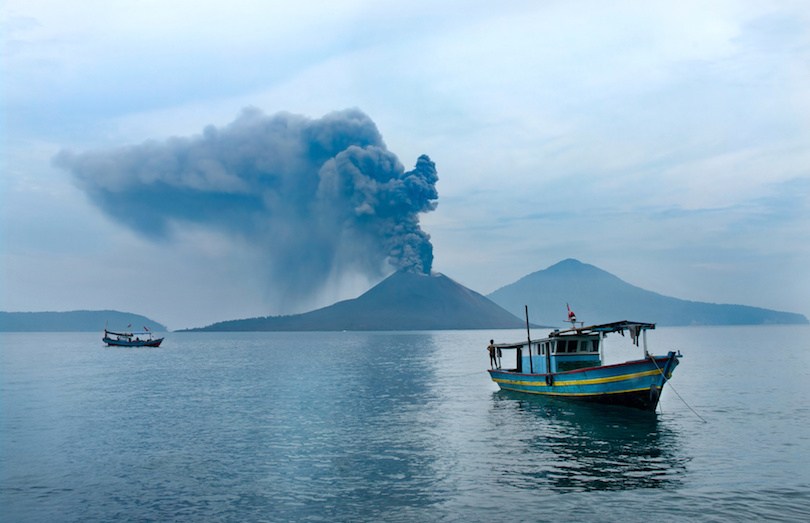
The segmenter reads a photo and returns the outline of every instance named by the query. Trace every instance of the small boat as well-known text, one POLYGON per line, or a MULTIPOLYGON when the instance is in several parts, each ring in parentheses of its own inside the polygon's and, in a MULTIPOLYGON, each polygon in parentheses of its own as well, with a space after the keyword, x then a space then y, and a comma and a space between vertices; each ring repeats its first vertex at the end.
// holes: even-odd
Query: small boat
POLYGON ((103 341, 107 346, 132 347, 159 347, 164 338, 153 338, 152 334, 149 330, 134 333, 130 332, 118 332, 108 331, 105 327, 103 341))
POLYGON ((492 379, 501 389, 531 394, 568 398, 585 401, 625 406, 655 412, 664 385, 678 364, 681 354, 671 351, 665 356, 653 356, 647 352, 646 331, 655 329, 655 323, 623 321, 606 324, 576 327, 576 318, 569 312, 570 329, 553 331, 545 338, 532 340, 530 333, 525 342, 494 344, 496 349, 516 349, 516 367, 511 369, 494 368, 489 370, 492 379), (642 340, 644 355, 642 359, 607 365, 603 365, 603 345, 605 336, 611 333, 623 334, 628 331, 635 346, 642 340))

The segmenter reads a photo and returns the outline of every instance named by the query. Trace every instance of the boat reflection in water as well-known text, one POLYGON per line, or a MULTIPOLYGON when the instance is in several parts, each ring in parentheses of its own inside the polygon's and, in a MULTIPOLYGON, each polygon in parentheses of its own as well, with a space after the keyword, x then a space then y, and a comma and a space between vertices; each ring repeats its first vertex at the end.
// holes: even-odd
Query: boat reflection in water
POLYGON ((646 488, 677 487, 686 469, 687 458, 679 450, 677 434, 654 414, 642 413, 624 408, 573 402, 540 396, 533 396, 502 390, 493 394, 492 422, 498 425, 505 422, 515 425, 513 435, 498 442, 505 452, 501 470, 497 474, 501 481, 513 482, 522 489, 529 486, 569 492, 578 491, 624 490, 646 488))

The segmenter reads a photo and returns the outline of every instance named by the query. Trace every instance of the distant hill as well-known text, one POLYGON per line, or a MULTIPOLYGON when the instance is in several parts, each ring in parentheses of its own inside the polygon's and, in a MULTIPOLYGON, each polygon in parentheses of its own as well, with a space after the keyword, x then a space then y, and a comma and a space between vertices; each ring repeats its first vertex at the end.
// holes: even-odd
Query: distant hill
POLYGON ((107 324, 110 330, 127 329, 127 325, 132 325, 132 330, 140 330, 145 326, 154 331, 158 332, 167 330, 165 326, 146 317, 141 315, 109 310, 99 311, 40 312, 0 312, 0 331, 11 332, 83 332, 102 331, 107 324))
POLYGON ((206 327, 190 330, 201 331, 316 331, 363 330, 443 330, 520 328, 524 325, 522 321, 480 294, 469 289, 443 275, 427 275, 408 272, 397 272, 357 298, 340 302, 324 308, 297 315, 264 317, 220 322, 206 327))
POLYGON ((808 319, 800 314, 741 305, 719 304, 691 301, 669 297, 634 286, 601 269, 574 259, 567 259, 548 268, 531 274, 488 295, 490 299, 512 313, 520 314, 528 304, 531 321, 562 325, 567 316, 566 303, 570 304, 580 321, 591 324, 623 320, 646 321, 668 326, 703 325, 783 324, 808 324, 808 319))

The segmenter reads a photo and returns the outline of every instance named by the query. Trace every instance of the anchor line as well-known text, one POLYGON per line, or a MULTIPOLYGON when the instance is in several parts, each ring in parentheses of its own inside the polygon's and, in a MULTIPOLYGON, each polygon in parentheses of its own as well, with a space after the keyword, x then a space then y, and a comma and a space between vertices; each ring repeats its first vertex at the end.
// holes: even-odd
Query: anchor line
POLYGON ((488 371, 484 370, 481 370, 477 371, 463 374, 459 374, 450 376, 450 377, 457 378, 470 376, 475 375, 484 374, 488 371))
MULTIPOLYGON (((709 423, 701 416, 700 416, 678 392, 670 382, 670 387, 676 395, 689 409, 696 416, 704 423, 709 423)), ((656 361, 654 357, 651 357, 651 359, 657 369, 664 379, 665 381, 669 381, 664 374, 662 369, 658 366, 656 361)))

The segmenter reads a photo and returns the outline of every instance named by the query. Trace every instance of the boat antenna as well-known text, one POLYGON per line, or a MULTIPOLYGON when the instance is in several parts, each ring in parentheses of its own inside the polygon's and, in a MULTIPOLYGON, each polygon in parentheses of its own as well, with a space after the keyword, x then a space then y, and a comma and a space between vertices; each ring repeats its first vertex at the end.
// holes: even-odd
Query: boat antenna
POLYGON ((525 312, 526 324, 528 343, 528 351, 530 367, 530 372, 533 373, 533 367, 531 349, 531 341, 530 328, 528 310, 528 306, 524 304, 525 312))

